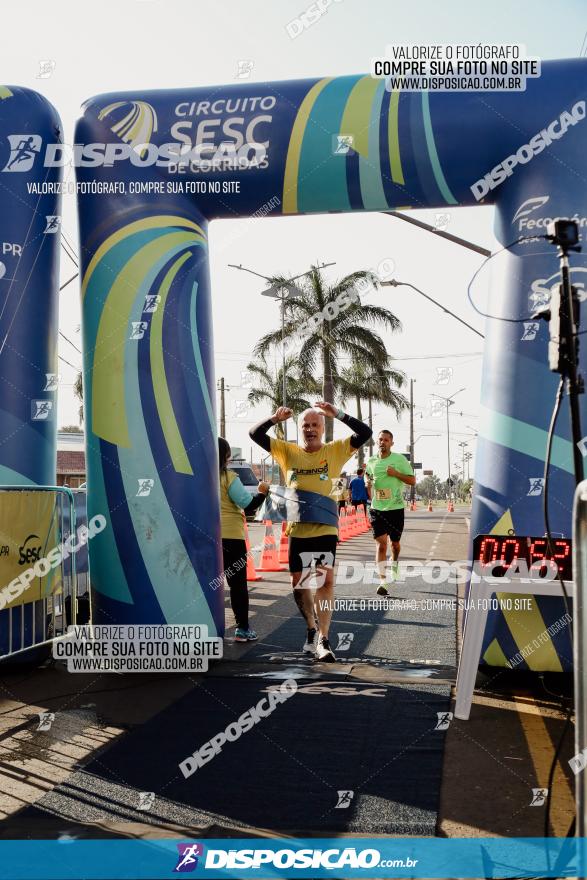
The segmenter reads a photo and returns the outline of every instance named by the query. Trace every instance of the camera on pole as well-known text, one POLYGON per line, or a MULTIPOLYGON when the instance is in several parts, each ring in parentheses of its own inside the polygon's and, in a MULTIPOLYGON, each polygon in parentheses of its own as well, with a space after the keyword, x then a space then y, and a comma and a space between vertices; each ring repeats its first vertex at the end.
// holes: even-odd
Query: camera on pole
POLYGON ((547 239, 557 246, 559 256, 561 273, 561 282, 552 293, 550 303, 543 309, 534 314, 534 318, 541 318, 549 322, 549 366, 551 371, 559 373, 564 377, 570 402, 571 418, 571 426, 573 438, 575 474, 578 483, 583 479, 583 462, 578 445, 581 439, 580 418, 578 402, 578 395, 584 393, 584 381, 578 370, 580 311, 580 304, 577 289, 571 285, 570 280, 568 256, 569 251, 580 252, 578 226, 575 221, 558 217, 547 225, 547 239))

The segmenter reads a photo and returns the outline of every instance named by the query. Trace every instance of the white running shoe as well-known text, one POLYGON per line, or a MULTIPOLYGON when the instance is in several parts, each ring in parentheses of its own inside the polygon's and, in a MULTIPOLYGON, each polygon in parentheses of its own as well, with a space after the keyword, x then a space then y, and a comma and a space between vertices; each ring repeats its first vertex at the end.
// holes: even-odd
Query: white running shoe
POLYGON ((329 641, 326 637, 322 637, 318 640, 318 644, 316 650, 316 660, 323 662, 334 663, 336 659, 331 647, 329 641))

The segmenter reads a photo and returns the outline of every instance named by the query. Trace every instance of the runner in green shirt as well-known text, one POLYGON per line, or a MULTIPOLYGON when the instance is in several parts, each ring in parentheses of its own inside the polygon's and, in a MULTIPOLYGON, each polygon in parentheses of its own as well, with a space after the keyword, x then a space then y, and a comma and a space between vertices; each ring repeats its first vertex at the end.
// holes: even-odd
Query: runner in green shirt
POLYGON ((366 466, 367 489, 371 500, 370 517, 373 535, 377 545, 376 560, 380 581, 377 591, 378 595, 387 595, 386 570, 388 539, 391 541, 392 555, 391 580, 396 581, 399 565, 400 542, 404 526, 404 485, 415 485, 416 480, 410 463, 405 456, 391 451, 393 444, 393 434, 387 430, 382 430, 378 436, 378 455, 370 458, 366 466))

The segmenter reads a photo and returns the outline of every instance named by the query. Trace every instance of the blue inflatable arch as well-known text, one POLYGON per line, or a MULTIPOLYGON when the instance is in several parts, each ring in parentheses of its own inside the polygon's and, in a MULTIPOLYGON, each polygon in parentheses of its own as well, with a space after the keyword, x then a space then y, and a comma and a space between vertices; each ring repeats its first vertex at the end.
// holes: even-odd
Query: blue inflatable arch
POLYGON ((0 377, 0 409, 2 424, 0 448, 0 485, 54 484, 56 467, 56 427, 59 258, 61 198, 59 193, 60 167, 45 167, 43 159, 47 147, 61 141, 61 122, 54 108, 40 95, 30 90, 12 86, 0 86, 0 377), (47 380, 47 374, 53 374, 55 378, 47 380))
MULTIPOLYGON (((54 485, 56 477, 56 429, 57 425, 59 253, 61 213, 59 187, 62 171, 58 166, 46 167, 43 160, 46 150, 61 142, 61 122, 54 108, 40 95, 30 90, 12 86, 0 86, 0 467, 0 486, 54 485)), ((32 644, 44 630, 44 603, 30 601, 14 609, 9 626, 9 612, 2 601, 0 613, 0 656, 32 644)), ((15 539, 3 533, 0 543, 7 546, 15 539)))
MULTIPOLYGON (((587 62, 570 60, 543 64, 541 78, 529 81, 526 93, 399 93, 386 91, 385 82, 361 75, 301 81, 102 95, 88 100, 76 130, 80 218, 89 515, 106 514, 109 525, 89 546, 97 623, 184 622, 207 624, 212 633, 224 633, 223 594, 212 587, 222 567, 218 529, 217 454, 207 228, 213 218, 359 211, 494 204, 497 238, 505 245, 532 229, 543 231, 545 217, 585 215, 587 127, 584 102, 587 62), (332 144, 340 134, 353 136, 353 150, 336 154, 332 144), (193 150, 192 163, 177 169, 177 143, 193 150)), ((477 459, 472 532, 543 534, 542 497, 531 492, 530 479, 542 476, 547 429, 558 380, 547 367, 547 325, 541 325, 534 339, 523 339, 523 324, 487 320, 481 401, 483 416, 477 459)), ((557 256, 542 240, 517 245, 501 261, 501 271, 494 274, 489 308, 493 316, 524 318, 557 280, 557 256)), ((561 614, 558 601, 538 599, 533 612, 494 616, 486 642, 486 661, 499 665, 561 614)), ((553 452, 552 530, 569 536, 574 485, 568 411, 562 410, 553 452)), ((571 653, 563 631, 529 659, 536 669, 569 666, 571 653)), ((576 268, 572 279, 579 282, 585 269, 576 268)))

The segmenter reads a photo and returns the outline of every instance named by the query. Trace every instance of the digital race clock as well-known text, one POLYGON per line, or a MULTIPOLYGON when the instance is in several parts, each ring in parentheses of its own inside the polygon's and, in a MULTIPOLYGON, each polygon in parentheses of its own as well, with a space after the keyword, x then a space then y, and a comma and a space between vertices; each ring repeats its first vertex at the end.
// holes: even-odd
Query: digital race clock
POLYGON ((478 535, 473 542, 473 560, 477 572, 482 576, 485 570, 493 577, 503 577, 512 563, 526 565, 529 571, 535 576, 542 570, 546 573, 547 565, 542 563, 553 561, 558 567, 559 577, 570 582, 573 578, 572 561, 572 540, 567 538, 551 538, 551 548, 548 547, 548 539, 543 536, 538 537, 503 535, 478 535))

